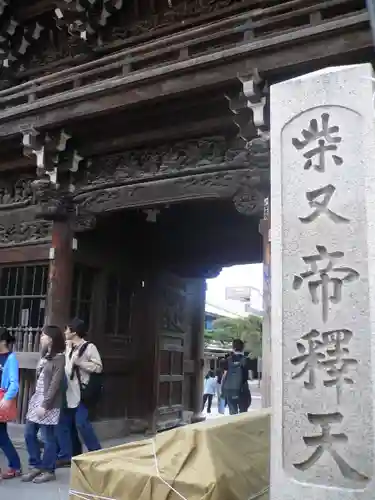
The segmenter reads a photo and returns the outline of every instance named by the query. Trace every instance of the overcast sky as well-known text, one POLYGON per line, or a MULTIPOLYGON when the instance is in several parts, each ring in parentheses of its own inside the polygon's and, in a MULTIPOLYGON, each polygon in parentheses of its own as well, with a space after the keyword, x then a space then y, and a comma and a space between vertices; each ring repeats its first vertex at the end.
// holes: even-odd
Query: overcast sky
MULTIPOLYGON (((218 277, 213 279, 207 280, 207 287, 206 302, 218 307, 222 307, 232 311, 243 310, 244 305, 235 301, 227 301, 225 298, 225 291, 226 287, 251 286, 258 289, 262 292, 263 286, 263 268, 262 264, 252 264, 248 265, 235 266, 228 268, 224 268, 218 277)), ((260 304, 253 304, 256 308, 260 307, 260 304)))

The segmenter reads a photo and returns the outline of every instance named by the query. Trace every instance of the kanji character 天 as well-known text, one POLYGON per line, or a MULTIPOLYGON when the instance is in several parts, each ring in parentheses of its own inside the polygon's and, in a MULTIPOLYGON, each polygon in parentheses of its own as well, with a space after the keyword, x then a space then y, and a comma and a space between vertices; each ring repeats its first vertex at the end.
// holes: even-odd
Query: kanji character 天
POLYGON ((317 435, 304 437, 303 439, 307 447, 312 447, 316 449, 309 458, 302 462, 294 464, 294 467, 302 471, 306 471, 316 464, 325 452, 330 454, 337 465, 341 473, 345 478, 362 483, 369 481, 367 476, 359 472, 349 465, 346 461, 336 450, 336 445, 344 444, 348 442, 348 438, 346 434, 342 433, 332 434, 331 429, 332 424, 342 423, 343 415, 338 412, 325 414, 316 414, 308 413, 307 416, 310 423, 321 427, 321 434, 317 435))

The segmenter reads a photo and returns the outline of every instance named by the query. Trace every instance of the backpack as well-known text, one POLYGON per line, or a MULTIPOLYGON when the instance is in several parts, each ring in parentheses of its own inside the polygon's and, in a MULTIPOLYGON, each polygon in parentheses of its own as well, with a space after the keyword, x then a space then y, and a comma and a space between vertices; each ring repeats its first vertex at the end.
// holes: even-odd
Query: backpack
POLYGON ((232 398, 239 397, 243 384, 243 370, 245 366, 246 361, 243 355, 239 361, 235 361, 232 356, 228 358, 228 363, 227 372, 223 380, 222 385, 222 395, 227 398, 232 398))
MULTIPOLYGON (((99 401, 102 395, 103 389, 103 372, 99 373, 91 373, 87 384, 83 384, 81 378, 80 370, 78 366, 77 366, 75 371, 79 382, 81 393, 81 400, 84 405, 88 408, 93 408, 99 401)), ((78 357, 81 357, 87 349, 90 342, 85 342, 80 348, 78 352, 78 357)))

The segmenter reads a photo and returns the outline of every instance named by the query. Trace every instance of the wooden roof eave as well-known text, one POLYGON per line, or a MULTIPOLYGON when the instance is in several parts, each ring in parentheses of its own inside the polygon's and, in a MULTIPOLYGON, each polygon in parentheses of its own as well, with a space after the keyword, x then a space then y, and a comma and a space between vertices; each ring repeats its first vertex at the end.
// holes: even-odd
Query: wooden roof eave
MULTIPOLYGON (((368 12, 361 12, 356 14, 332 21, 260 40, 250 41, 237 46, 192 58, 190 58, 150 69, 140 70, 125 74, 122 66, 121 76, 107 79, 94 84, 77 87, 76 82, 85 78, 85 72, 77 68, 68 77, 72 83, 72 89, 62 92, 52 93, 54 88, 58 89, 62 81, 54 75, 40 83, 31 81, 25 91, 18 92, 17 88, 0 92, 0 105, 9 107, 0 112, 0 138, 4 139, 19 133, 21 128, 37 122, 39 129, 57 126, 73 121, 119 110, 146 101, 170 97, 185 92, 191 92, 198 89, 213 87, 235 80, 238 75, 255 67, 264 74, 291 66, 305 63, 309 60, 318 59, 323 66, 326 58, 372 46, 371 32, 368 26, 368 12), (21 98, 27 99, 27 103, 12 107, 12 100, 21 98), (51 94, 46 97, 39 97, 39 93, 45 93, 47 88, 51 94), (343 44, 343 32, 347 33, 343 44)), ((100 73, 108 62, 108 57, 103 57, 100 61, 100 73)), ((126 65, 129 61, 122 59, 122 65, 126 65)))

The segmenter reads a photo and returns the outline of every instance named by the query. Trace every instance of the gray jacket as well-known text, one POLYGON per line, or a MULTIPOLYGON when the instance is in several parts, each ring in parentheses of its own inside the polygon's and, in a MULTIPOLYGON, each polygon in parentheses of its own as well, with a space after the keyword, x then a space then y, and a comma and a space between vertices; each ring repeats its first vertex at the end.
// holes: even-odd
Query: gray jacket
POLYGON ((62 408, 64 387, 63 380, 65 373, 65 353, 61 353, 56 355, 51 359, 44 357, 37 370, 37 378, 43 370, 44 376, 44 399, 41 406, 47 410, 62 408))

